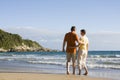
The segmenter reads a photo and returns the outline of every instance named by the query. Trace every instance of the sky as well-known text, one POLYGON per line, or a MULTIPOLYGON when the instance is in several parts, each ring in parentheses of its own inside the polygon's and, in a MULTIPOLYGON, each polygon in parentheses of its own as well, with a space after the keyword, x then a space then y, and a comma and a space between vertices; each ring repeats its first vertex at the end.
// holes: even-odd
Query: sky
POLYGON ((62 44, 63 39, 65 34, 66 33, 70 31, 71 26, 76 26, 78 35, 81 28, 82 29, 86 29, 88 38, 89 38, 90 43, 89 50, 120 50, 120 23, 120 0, 0 0, 0 29, 2 29, 8 32, 19 34, 25 39, 31 39, 38 42, 45 47, 53 49, 57 49, 61 50, 62 44))

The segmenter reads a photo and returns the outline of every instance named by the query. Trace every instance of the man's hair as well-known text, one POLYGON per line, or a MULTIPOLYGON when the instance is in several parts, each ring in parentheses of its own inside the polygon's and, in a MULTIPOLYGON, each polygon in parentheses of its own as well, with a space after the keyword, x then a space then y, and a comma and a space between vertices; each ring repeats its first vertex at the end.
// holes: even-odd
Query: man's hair
POLYGON ((86 30, 85 29, 81 29, 80 31, 85 34, 86 34, 86 30))
POLYGON ((71 27, 71 31, 75 31, 75 28, 77 27, 73 26, 71 27))

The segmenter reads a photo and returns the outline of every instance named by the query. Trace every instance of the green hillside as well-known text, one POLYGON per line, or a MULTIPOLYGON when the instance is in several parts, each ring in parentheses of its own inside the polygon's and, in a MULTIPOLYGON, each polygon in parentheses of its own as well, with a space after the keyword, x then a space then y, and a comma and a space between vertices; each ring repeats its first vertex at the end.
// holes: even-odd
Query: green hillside
POLYGON ((8 50, 12 49, 16 49, 16 48, 21 46, 21 47, 25 46, 29 49, 35 48, 33 49, 38 49, 42 48, 42 46, 36 42, 31 40, 26 39, 22 39, 22 37, 20 35, 16 34, 9 33, 4 31, 0 29, 0 48, 3 49, 8 50))

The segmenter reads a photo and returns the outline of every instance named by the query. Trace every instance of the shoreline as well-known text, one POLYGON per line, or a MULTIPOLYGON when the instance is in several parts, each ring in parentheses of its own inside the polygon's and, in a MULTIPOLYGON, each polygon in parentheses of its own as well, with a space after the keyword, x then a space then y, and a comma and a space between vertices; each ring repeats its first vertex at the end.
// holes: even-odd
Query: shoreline
MULTIPOLYGON (((51 77, 50 78, 50 79, 49 78, 47 79, 43 79, 45 80, 58 80, 60 79, 61 80, 61 77, 61 76, 65 79, 62 79, 63 80, 119 80, 117 79, 109 78, 102 76, 104 77, 99 76, 95 76, 91 75, 88 74, 87 76, 83 75, 84 74, 78 75, 77 72, 74 76, 71 72, 70 75, 68 75, 65 73, 56 73, 58 72, 54 73, 47 72, 41 71, 38 72, 34 71, 17 71, 19 70, 13 71, 6 71, 8 70, 4 71, 5 70, 1 71, 0 69, 0 80, 10 80, 8 79, 1 79, 1 74, 4 76, 12 75, 9 77, 13 76, 11 77, 14 77, 13 73, 14 74, 17 76, 19 76, 19 74, 25 75, 23 74, 27 75, 32 76, 31 78, 35 77, 30 74, 36 75, 40 75, 39 79, 40 77, 41 79, 41 75, 48 76, 49 76, 51 77), (51 78, 52 77, 55 76, 58 76, 60 78, 52 79, 54 78, 51 79, 51 78), (70 77, 66 79, 65 78, 66 76, 70 77), (51 76, 50 76, 50 75, 53 75, 51 76), (72 78, 74 79, 71 79, 72 78)), ((20 80, 18 79, 11 79, 14 80, 20 80)), ((28 80, 26 79, 19 79, 22 80, 28 80)), ((25 76, 20 76, 23 77, 25 76)), ((44 78, 46 78, 45 76, 44 78)))
POLYGON ((51 74, 45 73, 47 74, 43 73, 23 73, 19 72, 21 73, 15 73, 17 72, 13 73, 9 72, 3 73, 5 72, 0 72, 0 80, 112 80, 110 79, 102 78, 98 78, 87 76, 72 75, 70 74, 71 75, 61 74, 51 74))
MULTIPOLYGON (((25 63, 17 61, 18 62, 14 61, 11 63, 11 60, 10 62, 8 61, 0 61, 0 73, 24 73, 28 74, 26 73, 41 74, 53 74, 62 75, 64 74, 65 76, 66 70, 65 66, 54 65, 44 64, 33 64, 25 63)), ((119 75, 120 71, 119 73, 120 70, 116 69, 109 69, 103 68, 105 69, 101 68, 89 68, 88 67, 89 71, 88 77, 97 78, 102 78, 104 79, 105 77, 105 80, 107 79, 110 80, 119 80, 119 75)), ((72 67, 70 67, 70 71, 72 71, 72 67)), ((76 68, 76 76, 78 72, 76 68)), ((84 73, 84 71, 81 72, 84 73)))
MULTIPOLYGON (((103 69, 103 71, 100 71, 100 69, 94 70, 96 69, 91 70, 90 68, 89 73, 87 76, 82 75, 78 75, 76 71, 76 74, 72 76, 78 76, 82 77, 80 76, 84 77, 93 78, 92 80, 99 80, 97 79, 104 80, 119 80, 119 76, 118 78, 119 73, 117 76, 115 72, 114 71, 111 75, 112 70, 111 72, 106 71, 108 72, 104 71, 106 69, 103 69), (111 76, 112 74, 114 77, 111 76), (109 77, 110 75, 111 77, 109 77)), ((31 68, 27 70, 21 69, 17 70, 19 69, 15 70, 17 69, 13 70, 9 70, 11 69, 6 70, 0 69, 0 74, 6 73, 7 75, 7 73, 12 74, 45 74, 43 75, 47 74, 48 76, 48 74, 55 75, 64 75, 65 77, 66 73, 65 74, 66 71, 63 72, 62 70, 62 73, 59 73, 59 69, 57 73, 57 70, 56 70, 52 72, 47 70, 48 71, 44 70, 37 70, 39 71, 35 70, 30 70, 33 68, 31 68)), ((70 73, 70 77, 72 74, 73 73, 70 73)), ((86 79, 84 80, 88 80, 90 79, 86 79)), ((77 80, 76 77, 75 79, 77 80)))

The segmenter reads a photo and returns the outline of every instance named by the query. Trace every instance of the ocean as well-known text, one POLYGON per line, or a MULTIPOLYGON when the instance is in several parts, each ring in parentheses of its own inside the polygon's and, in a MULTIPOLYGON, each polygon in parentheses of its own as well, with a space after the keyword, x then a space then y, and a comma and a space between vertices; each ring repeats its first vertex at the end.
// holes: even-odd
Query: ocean
MULTIPOLYGON (((66 72, 66 66, 65 68, 66 62, 66 53, 62 52, 8 52, 4 53, 0 53, 0 72, 27 72, 44 73, 48 73, 55 74, 53 73, 61 74, 65 74, 66 72)), ((89 75, 87 76, 98 77, 111 78, 117 80, 119 80, 120 72, 120 51, 89 51, 87 60, 87 64, 89 71, 89 75)), ((76 70, 76 75, 77 73, 77 68, 76 70)))

